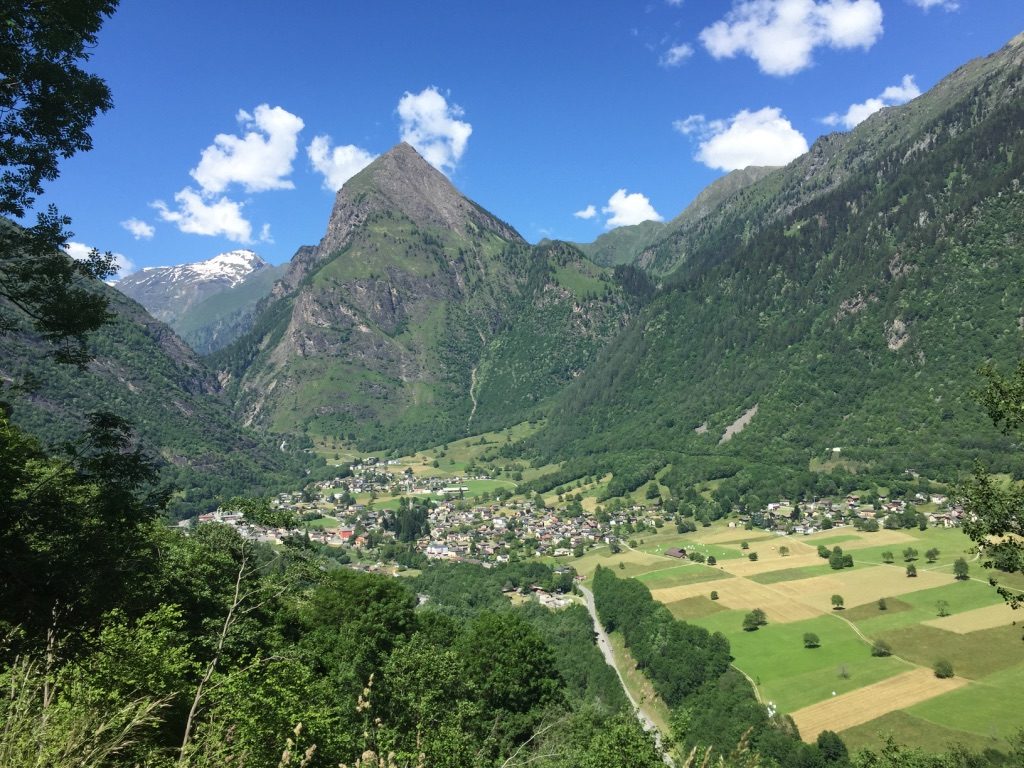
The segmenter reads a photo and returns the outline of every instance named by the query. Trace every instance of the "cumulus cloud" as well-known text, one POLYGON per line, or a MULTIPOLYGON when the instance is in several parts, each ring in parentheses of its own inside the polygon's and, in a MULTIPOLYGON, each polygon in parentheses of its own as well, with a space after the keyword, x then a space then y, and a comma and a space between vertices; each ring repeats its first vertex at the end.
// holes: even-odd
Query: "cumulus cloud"
POLYGON ((292 173, 292 164, 297 152, 297 136, 304 126, 303 120, 280 107, 272 107, 262 103, 251 114, 243 109, 235 117, 247 132, 243 135, 219 134, 214 138, 214 143, 203 150, 199 164, 190 173, 206 195, 217 195, 234 183, 240 184, 248 192, 259 192, 276 189, 291 189, 295 186, 287 177, 292 173))
POLYGON ((458 119, 464 115, 462 108, 455 104, 450 105, 436 87, 431 86, 416 94, 406 92, 400 100, 397 109, 401 122, 401 140, 410 144, 432 165, 440 171, 447 173, 454 169, 463 154, 472 131, 471 125, 458 119))
POLYGON ((673 124, 676 130, 699 141, 698 150, 693 158, 711 168, 729 171, 753 165, 783 166, 809 149, 806 139, 782 114, 780 108, 766 107, 756 111, 743 110, 727 120, 706 120, 703 115, 692 115, 673 124))
POLYGON ((121 227, 131 233, 136 240, 151 240, 155 233, 155 228, 146 222, 136 218, 131 218, 120 223, 121 227))
POLYGON ((955 0, 908 0, 913 4, 927 11, 934 7, 938 7, 948 11, 954 11, 959 9, 959 3, 955 0))
POLYGON ((634 225, 648 220, 663 221, 663 217, 657 213, 646 196, 640 193, 627 194, 626 189, 618 189, 610 198, 607 205, 601 208, 603 213, 609 216, 605 223, 605 228, 610 229, 621 226, 634 225))
POLYGON ((824 123, 831 126, 841 125, 847 129, 851 129, 863 121, 872 114, 887 106, 892 106, 902 104, 920 95, 921 91, 916 84, 912 75, 905 75, 899 85, 889 86, 877 97, 870 98, 863 102, 850 105, 845 114, 833 113, 822 119, 824 123))
MULTIPOLYGON (((137 266, 121 253, 113 253, 114 261, 117 268, 117 271, 111 279, 112 282, 120 279, 125 276, 137 270, 137 266)), ((72 241, 65 244, 63 250, 72 258, 78 260, 86 260, 93 249, 91 246, 81 243, 72 241)))
POLYGON ((593 219, 597 214, 596 208, 592 203, 584 209, 574 212, 572 216, 585 220, 593 219))
POLYGON ((322 135, 315 137, 307 149, 307 154, 314 169, 324 176, 323 187, 335 193, 350 178, 368 165, 376 156, 354 145, 347 145, 331 148, 330 136, 322 135))
POLYGON ((176 224, 179 230, 185 233, 213 236, 223 236, 231 241, 248 244, 252 242, 252 225, 242 214, 243 204, 224 197, 207 202, 203 195, 190 187, 185 187, 173 197, 178 206, 177 210, 171 210, 164 201, 157 201, 152 204, 162 220, 176 224))
POLYGON ((667 68, 679 66, 694 54, 694 50, 692 46, 684 43, 670 47, 662 56, 660 60, 660 65, 667 68))
POLYGON ((814 49, 823 45, 838 49, 870 48, 882 33, 882 9, 877 0, 739 0, 724 18, 704 29, 700 34, 701 42, 714 58, 732 58, 739 54, 745 54, 756 60, 762 72, 778 76, 791 75, 810 66, 814 49))

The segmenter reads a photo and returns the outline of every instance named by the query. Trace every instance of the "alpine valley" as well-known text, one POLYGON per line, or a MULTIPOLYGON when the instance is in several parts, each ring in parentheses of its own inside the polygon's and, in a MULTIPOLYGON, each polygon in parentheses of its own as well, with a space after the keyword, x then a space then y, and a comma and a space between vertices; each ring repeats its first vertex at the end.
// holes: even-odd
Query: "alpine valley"
MULTIPOLYGON (((212 408, 225 426, 224 455, 253 441, 304 447, 325 441, 361 452, 404 453, 529 420, 541 427, 528 438, 502 447, 501 455, 555 466, 550 483, 611 471, 616 493, 636 488, 658 474, 675 495, 713 479, 722 505, 782 490, 794 495, 855 486, 867 477, 953 479, 977 457, 999 468, 1008 443, 989 428, 973 393, 981 363, 1009 366, 1019 352, 1024 302, 1020 281, 1024 208, 1020 192, 1024 40, 1019 37, 991 56, 969 63, 908 105, 882 110, 849 133, 829 134, 785 168, 750 168, 723 176, 671 222, 622 227, 585 246, 546 241, 531 247, 513 228, 462 195, 407 144, 398 145, 347 182, 339 192, 320 244, 300 247, 290 263, 274 269, 249 250, 231 252, 199 264, 144 270, 118 286, 181 334, 195 352, 132 303, 116 302, 119 322, 140 340, 114 346, 92 367, 104 390, 126 405, 148 443, 175 466, 209 467, 210 452, 183 450, 173 413, 212 408), (190 373, 162 377, 143 392, 138 382, 165 368, 190 373), (746 413, 740 430, 725 430, 746 413)), ((51 375, 25 415, 39 429, 73 393, 51 375)))
MULTIPOLYGON (((306 148, 311 166, 337 190, 325 224, 284 265, 242 248, 106 283, 116 255, 70 247, 69 219, 51 205, 35 225, 0 224, 0 768, 1009 768, 1024 765, 1024 646, 1015 608, 1024 603, 1024 34, 985 58, 972 60, 917 98, 876 111, 848 132, 825 134, 790 164, 748 166, 717 178, 672 220, 662 221, 643 194, 630 197, 658 219, 612 229, 590 243, 528 240, 498 216, 461 194, 412 122, 442 113, 459 155, 472 128, 436 88, 405 94, 397 109, 407 141, 378 156, 318 134, 306 148)), ((1 27, 0 211, 21 222, 59 160, 90 148, 92 120, 112 104, 105 82, 80 70, 116 0, 52 0, 9 4, 1 27)), ((218 134, 173 200, 149 204, 163 228, 251 243, 263 202, 237 192, 308 191, 291 181, 306 119, 268 104, 235 113, 245 135, 218 134)), ((875 1, 735 2, 701 37, 739 33, 767 13, 806 14, 809 36, 878 18, 875 1)), ((111 34, 167 16, 132 6, 111 34)), ((155 238, 156 227, 140 219, 119 221, 128 238, 155 238)), ((665 76, 697 50, 679 43, 662 62, 665 76)), ((837 57, 862 38, 848 35, 829 42, 837 57)), ((356 35, 346 37, 345 58, 355 61, 356 35)))

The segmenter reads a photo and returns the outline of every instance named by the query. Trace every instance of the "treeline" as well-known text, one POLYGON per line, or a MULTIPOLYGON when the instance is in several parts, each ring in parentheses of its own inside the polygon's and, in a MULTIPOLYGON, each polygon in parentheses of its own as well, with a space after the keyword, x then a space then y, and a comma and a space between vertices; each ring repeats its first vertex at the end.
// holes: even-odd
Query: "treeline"
POLYGON ((569 702, 574 708, 587 707, 606 714, 628 711, 628 705, 616 674, 605 662, 594 641, 593 627, 589 614, 583 606, 575 603, 557 611, 550 610, 533 601, 514 608, 509 595, 528 595, 533 587, 563 595, 573 591, 575 573, 570 569, 553 569, 547 565, 533 561, 507 564, 488 569, 477 565, 458 563, 431 563, 412 583, 413 589, 427 598, 422 610, 434 611, 465 621, 483 612, 514 613, 527 621, 540 632, 550 647, 569 702))

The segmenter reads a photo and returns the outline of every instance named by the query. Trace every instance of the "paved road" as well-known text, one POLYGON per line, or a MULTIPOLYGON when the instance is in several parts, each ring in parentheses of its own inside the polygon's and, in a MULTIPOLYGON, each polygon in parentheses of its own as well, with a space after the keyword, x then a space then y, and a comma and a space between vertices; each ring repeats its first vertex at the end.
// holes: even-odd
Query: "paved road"
POLYGON ((635 700, 625 682, 622 672, 618 666, 607 635, 597 616, 592 592, 586 587, 578 585, 585 599, 586 606, 591 616, 597 637, 597 643, 608 665, 614 669, 619 678, 622 687, 645 731, 654 734, 657 746, 662 753, 667 765, 672 765, 670 758, 664 751, 662 747, 662 734, 648 712, 641 703, 635 700))

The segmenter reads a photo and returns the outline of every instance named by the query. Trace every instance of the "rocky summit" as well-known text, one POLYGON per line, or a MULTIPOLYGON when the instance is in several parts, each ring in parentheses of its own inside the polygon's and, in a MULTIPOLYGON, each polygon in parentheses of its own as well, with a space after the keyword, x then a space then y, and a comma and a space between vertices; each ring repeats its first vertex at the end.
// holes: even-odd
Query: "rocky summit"
POLYGON ((250 333, 215 358, 234 390, 243 421, 278 431, 306 429, 319 434, 342 434, 361 441, 406 444, 455 437, 479 426, 523 418, 585 368, 593 356, 631 315, 633 303, 609 271, 596 265, 572 246, 531 248, 515 230, 462 195, 409 145, 401 143, 347 182, 339 192, 320 245, 299 249, 250 333), (554 344, 564 355, 558 360, 531 360, 539 345, 554 344))

